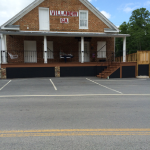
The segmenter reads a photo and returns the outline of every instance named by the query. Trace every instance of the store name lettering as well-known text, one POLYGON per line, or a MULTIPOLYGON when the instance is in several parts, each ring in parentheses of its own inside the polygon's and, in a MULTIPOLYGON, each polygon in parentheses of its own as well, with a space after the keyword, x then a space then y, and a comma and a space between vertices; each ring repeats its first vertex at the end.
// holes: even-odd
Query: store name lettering
POLYGON ((60 11, 50 10, 50 15, 53 16, 67 16, 78 17, 78 12, 68 11, 60 11))

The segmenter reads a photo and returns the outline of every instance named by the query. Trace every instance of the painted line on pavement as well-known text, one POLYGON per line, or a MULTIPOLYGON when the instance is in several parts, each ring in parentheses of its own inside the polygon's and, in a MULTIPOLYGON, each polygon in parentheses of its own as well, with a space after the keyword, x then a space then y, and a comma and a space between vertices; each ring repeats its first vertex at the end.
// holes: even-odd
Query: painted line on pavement
POLYGON ((76 95, 1 95, 0 97, 2 98, 17 97, 79 97, 94 96, 150 96, 150 94, 78 94, 76 95))
POLYGON ((5 84, 1 89, 0 87, 0 91, 5 87, 11 82, 11 80, 5 84))
POLYGON ((57 89, 55 85, 51 79, 50 80, 50 81, 52 84, 55 90, 57 90, 57 89))
POLYGON ((115 90, 103 85, 96 82, 87 78, 86 79, 90 81, 103 87, 113 91, 118 93, 123 94, 122 92, 115 90))
POLYGON ((119 135, 117 136, 128 135, 149 135, 150 137, 150 129, 53 129, 55 130, 51 129, 53 130, 30 130, 6 131, 0 131, 0 137, 31 137, 40 136, 38 137, 47 136, 102 136, 100 135, 106 136, 119 135))
POLYGON ((108 80, 94 80, 92 81, 97 81, 102 82, 100 81, 105 82, 107 82, 112 81, 110 82, 116 81, 114 82, 119 81, 123 82, 122 81, 124 82, 129 81, 129 82, 134 81, 145 81, 147 79, 143 79, 137 80, 139 79, 135 80, 112 80, 106 79, 108 80))

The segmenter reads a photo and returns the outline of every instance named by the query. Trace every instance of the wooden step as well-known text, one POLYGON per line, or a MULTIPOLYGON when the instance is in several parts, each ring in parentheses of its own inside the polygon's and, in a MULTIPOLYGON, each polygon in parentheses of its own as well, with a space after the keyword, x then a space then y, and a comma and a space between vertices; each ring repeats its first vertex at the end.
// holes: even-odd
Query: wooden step
POLYGON ((98 74, 97 77, 102 78, 106 78, 112 74, 114 72, 120 67, 120 66, 119 62, 117 65, 117 63, 115 64, 114 62, 113 64, 104 69, 105 70, 100 73, 99 72, 99 76, 98 74))

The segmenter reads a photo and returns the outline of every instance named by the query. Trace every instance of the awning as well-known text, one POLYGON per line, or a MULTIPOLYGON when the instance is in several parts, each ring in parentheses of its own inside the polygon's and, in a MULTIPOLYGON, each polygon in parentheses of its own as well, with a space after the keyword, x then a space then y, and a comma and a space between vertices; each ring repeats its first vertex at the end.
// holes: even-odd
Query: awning
POLYGON ((64 37, 128 37, 131 35, 127 34, 122 34, 106 33, 90 32, 46 32, 42 31, 44 32, 38 31, 18 31, 20 32, 16 31, 2 31, 1 29, 0 33, 6 35, 13 35, 28 36, 57 36, 61 37, 59 36, 64 37))

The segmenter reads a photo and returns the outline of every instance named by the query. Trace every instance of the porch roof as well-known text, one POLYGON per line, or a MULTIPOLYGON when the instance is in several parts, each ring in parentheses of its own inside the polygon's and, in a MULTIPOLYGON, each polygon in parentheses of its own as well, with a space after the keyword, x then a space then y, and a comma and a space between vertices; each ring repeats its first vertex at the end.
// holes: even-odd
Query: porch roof
POLYGON ((128 37, 131 35, 127 34, 121 34, 111 33, 107 33, 91 32, 46 32, 42 31, 44 32, 40 31, 0 31, 1 34, 8 35, 13 35, 28 36, 54 36, 69 37, 128 37))

